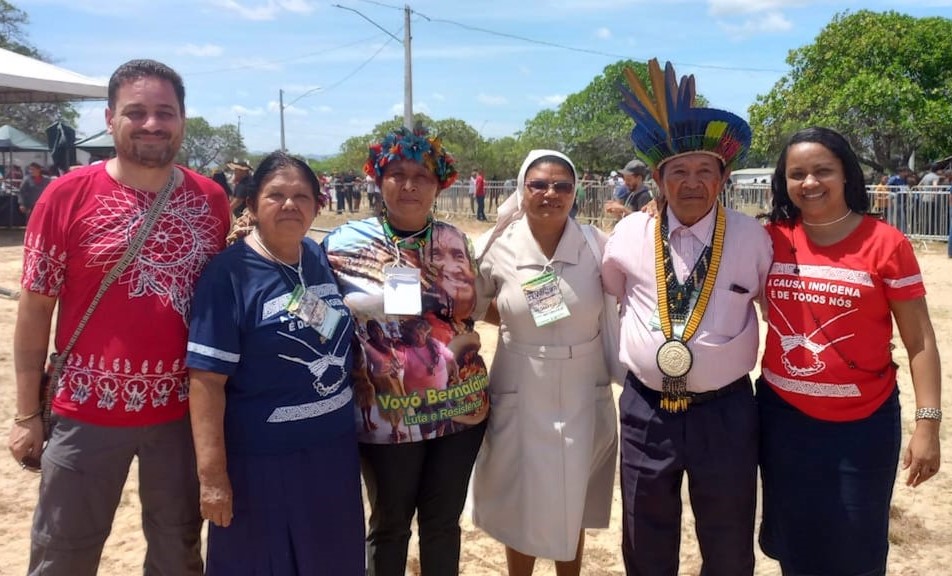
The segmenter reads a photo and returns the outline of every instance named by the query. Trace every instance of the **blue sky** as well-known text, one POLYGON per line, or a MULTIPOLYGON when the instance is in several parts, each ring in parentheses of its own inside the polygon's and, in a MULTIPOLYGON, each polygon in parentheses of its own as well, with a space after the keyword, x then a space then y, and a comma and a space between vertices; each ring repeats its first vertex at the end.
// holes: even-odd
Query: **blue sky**
MULTIPOLYGON (((411 0, 414 110, 438 118, 461 118, 487 137, 511 136, 541 109, 557 106, 566 95, 582 90, 605 66, 623 58, 671 60, 679 74, 696 74, 698 91, 714 105, 744 116, 758 94, 766 93, 787 69, 787 51, 809 43, 836 13, 849 9, 895 10, 915 16, 952 16, 952 0, 827 0, 411 0), (518 37, 587 50, 581 52, 530 42, 518 37)), ((346 138, 367 133, 375 124, 402 114, 404 47, 354 12, 332 6, 336 3, 359 11, 398 37, 403 38, 403 4, 390 0, 338 0, 334 2, 292 0, 12 0, 30 16, 29 40, 60 66, 103 80, 123 61, 144 56, 162 61, 179 71, 185 79, 187 114, 202 116, 212 124, 238 123, 250 151, 269 151, 280 147, 279 90, 285 91, 286 144, 290 152, 332 155, 346 138)), ((80 104, 79 132, 89 135, 104 128, 103 103, 80 104)))

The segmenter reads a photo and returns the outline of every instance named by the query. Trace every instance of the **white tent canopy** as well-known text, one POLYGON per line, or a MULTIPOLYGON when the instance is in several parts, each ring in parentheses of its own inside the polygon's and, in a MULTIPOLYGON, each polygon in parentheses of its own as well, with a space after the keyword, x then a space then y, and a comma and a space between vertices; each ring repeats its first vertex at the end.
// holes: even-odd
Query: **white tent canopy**
POLYGON ((107 99, 107 85, 103 82, 90 78, 33 58, 0 48, 0 104, 35 102, 59 102, 96 99, 95 100, 107 99))

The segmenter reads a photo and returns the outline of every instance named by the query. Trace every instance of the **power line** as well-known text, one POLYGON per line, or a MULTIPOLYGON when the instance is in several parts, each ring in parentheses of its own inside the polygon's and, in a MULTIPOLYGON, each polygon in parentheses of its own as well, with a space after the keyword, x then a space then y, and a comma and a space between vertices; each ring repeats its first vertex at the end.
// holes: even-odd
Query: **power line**
POLYGON ((376 0, 357 0, 359 1, 375 5, 400 11, 404 11, 404 7, 396 5, 390 4, 376 0))
MULTIPOLYGON (((580 53, 602 56, 618 59, 631 59, 630 55, 619 54, 593 49, 575 47, 544 40, 540 40, 506 32, 502 32, 441 18, 433 18, 416 11, 411 11, 430 22, 447 24, 461 28, 469 31, 473 31, 548 47, 580 53)), ((703 69, 708 69, 726 71, 784 73, 785 71, 775 69, 712 65, 706 64, 697 64, 682 62, 673 62, 673 64, 703 69)), ((376 3, 375 0, 361 0, 363 1, 376 3)))
POLYGON ((258 64, 251 64, 241 65, 218 69, 195 72, 189 72, 183 73, 183 76, 191 76, 206 75, 239 70, 257 68, 263 65, 280 64, 326 54, 339 50, 366 43, 379 38, 384 34, 376 34, 373 36, 345 44, 318 51, 283 59, 271 60, 265 60, 258 64))
MULTIPOLYGON (((378 56, 393 40, 392 38, 388 38, 386 42, 382 45, 366 60, 359 65, 350 73, 345 76, 340 80, 324 88, 324 92, 330 90, 339 86, 351 78, 355 75, 378 56)), ((400 30, 404 28, 402 26, 400 30)))

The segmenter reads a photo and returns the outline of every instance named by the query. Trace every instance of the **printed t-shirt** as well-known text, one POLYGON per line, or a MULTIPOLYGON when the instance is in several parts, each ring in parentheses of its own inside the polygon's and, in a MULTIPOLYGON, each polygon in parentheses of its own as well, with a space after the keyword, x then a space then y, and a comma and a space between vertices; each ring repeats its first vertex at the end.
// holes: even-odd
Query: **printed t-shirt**
POLYGON ((397 251, 376 217, 350 222, 328 235, 324 241, 328 257, 347 306, 354 314, 358 339, 365 351, 365 361, 357 380, 366 381, 372 389, 368 395, 358 394, 357 416, 359 441, 367 443, 383 444, 425 440, 463 430, 484 420, 488 406, 486 366, 478 353, 479 343, 472 317, 476 301, 474 260, 469 242, 463 233, 446 223, 434 222, 428 241, 419 249, 400 248, 400 265, 421 269, 422 314, 418 316, 388 315, 384 313, 384 268, 397 262, 397 251))
MULTIPOLYGON (((185 179, 174 191, 139 254, 106 292, 65 363, 53 409, 56 413, 93 424, 113 426, 144 426, 176 420, 186 415, 188 392, 185 359, 187 325, 195 282, 208 261, 223 248, 230 218, 227 200, 219 184, 183 168, 185 179)), ((55 349, 64 349, 106 275, 120 259, 141 225, 156 194, 128 187, 111 178, 103 163, 69 173, 51 182, 34 209, 25 235, 22 289, 59 299, 55 349)))
POLYGON ((871 217, 866 218, 845 240, 831 246, 819 247, 810 242, 799 224, 794 228, 777 225, 767 226, 774 248, 774 259, 768 278, 766 291, 768 332, 762 366, 764 377, 782 398, 809 416, 827 421, 849 421, 868 417, 888 398, 896 383, 896 369, 891 356, 892 322, 889 301, 914 299, 926 295, 922 277, 912 246, 900 231, 871 217))
POLYGON ((342 300, 321 247, 310 239, 305 239, 302 263, 302 272, 309 291, 325 302, 331 311, 328 318, 340 315, 332 334, 324 339, 318 331, 287 311, 294 288, 300 284, 296 272, 260 256, 243 241, 235 243, 211 262, 198 282, 189 334, 187 366, 226 375, 225 449, 230 453, 278 454, 300 449, 353 430, 353 393, 351 381, 353 322, 342 300))

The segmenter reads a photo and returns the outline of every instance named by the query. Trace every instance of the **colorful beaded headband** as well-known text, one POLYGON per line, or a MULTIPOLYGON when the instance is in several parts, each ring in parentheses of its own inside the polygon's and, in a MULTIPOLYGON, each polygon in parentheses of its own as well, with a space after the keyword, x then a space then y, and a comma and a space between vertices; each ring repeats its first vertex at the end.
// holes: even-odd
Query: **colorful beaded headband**
POLYGON ((430 136, 425 128, 419 128, 412 131, 403 127, 384 136, 383 140, 370 146, 367 160, 363 171, 377 180, 381 180, 388 164, 396 160, 407 159, 421 164, 437 176, 440 190, 446 189, 456 181, 458 174, 453 156, 446 151, 439 136, 430 136))

